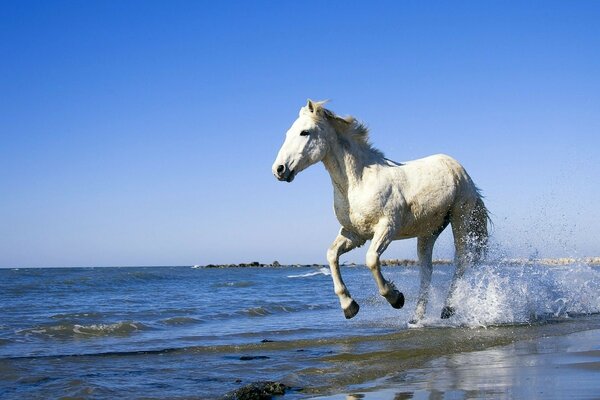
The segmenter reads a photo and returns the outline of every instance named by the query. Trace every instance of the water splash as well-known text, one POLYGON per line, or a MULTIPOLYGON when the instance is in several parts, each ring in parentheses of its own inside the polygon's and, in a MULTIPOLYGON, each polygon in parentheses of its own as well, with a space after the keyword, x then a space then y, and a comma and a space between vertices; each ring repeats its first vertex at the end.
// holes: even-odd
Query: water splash
POLYGON ((458 283, 456 294, 450 301, 457 311, 456 315, 447 321, 440 320, 438 315, 444 301, 446 286, 434 288, 428 314, 423 322, 423 326, 456 326, 483 327, 495 325, 537 323, 551 320, 571 318, 577 315, 586 315, 600 313, 600 269, 584 265, 574 265, 551 267, 539 265, 509 266, 499 264, 495 265, 483 265, 470 269, 458 283))

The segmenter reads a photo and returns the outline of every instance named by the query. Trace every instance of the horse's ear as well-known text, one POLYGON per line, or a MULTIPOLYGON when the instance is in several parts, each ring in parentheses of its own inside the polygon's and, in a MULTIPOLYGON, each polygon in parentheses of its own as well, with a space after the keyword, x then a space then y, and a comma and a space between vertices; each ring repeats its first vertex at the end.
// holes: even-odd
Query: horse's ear
POLYGON ((316 112, 315 111, 315 107, 314 102, 310 99, 308 99, 307 102, 307 106, 306 106, 308 110, 312 113, 316 112))

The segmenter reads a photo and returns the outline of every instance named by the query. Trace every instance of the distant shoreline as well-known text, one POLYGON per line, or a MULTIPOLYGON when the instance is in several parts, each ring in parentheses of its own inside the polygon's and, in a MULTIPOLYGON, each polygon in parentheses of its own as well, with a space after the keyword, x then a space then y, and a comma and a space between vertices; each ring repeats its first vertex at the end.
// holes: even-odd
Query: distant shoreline
MULTIPOLYGON (((270 263, 263 263, 255 261, 246 263, 212 264, 200 265, 114 265, 90 266, 34 266, 0 267, 1 270, 42 269, 99 268, 148 268, 171 267, 178 267, 200 269, 237 268, 278 268, 282 267, 329 268, 327 264, 323 263, 319 264, 315 263, 311 264, 298 263, 282 264, 277 261, 270 263)), ((600 266, 600 257, 583 257, 579 258, 567 257, 561 258, 511 258, 495 259, 490 262, 495 265, 518 266, 540 265, 552 267, 553 266, 578 265, 600 266)), ((382 259, 380 265, 388 267, 398 267, 419 266, 418 261, 413 259, 382 259)), ((432 263, 439 266, 452 265, 453 259, 434 259, 432 263)), ((345 262, 339 265, 343 267, 365 266, 363 263, 345 262)))
MULTIPOLYGON (((562 266, 576 264, 581 264, 593 266, 600 266, 600 257, 592 257, 574 258, 564 257, 562 258, 541 258, 537 259, 519 258, 506 258, 495 261, 501 265, 517 265, 521 266, 532 265, 557 266, 562 266)), ((233 264, 218 264, 194 265, 193 268, 249 268, 247 267, 262 268, 293 267, 328 267, 327 264, 282 264, 277 261, 267 264, 254 261, 256 262, 233 264)), ((410 259, 384 259, 380 261, 382 266, 398 266, 402 267, 411 266, 419 266, 418 260, 410 259)), ((431 262, 435 265, 449 265, 453 263, 453 259, 435 259, 431 262)), ((341 266, 354 266, 363 264, 349 263, 345 263, 341 266)))

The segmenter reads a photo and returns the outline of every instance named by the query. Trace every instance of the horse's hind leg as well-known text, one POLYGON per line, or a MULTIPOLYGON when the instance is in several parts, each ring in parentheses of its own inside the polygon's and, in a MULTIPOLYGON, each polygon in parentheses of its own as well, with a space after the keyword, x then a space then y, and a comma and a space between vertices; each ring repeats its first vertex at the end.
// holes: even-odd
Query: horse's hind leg
POLYGON ((463 275, 467 267, 472 265, 480 261, 484 254, 487 241, 487 212, 481 200, 478 199, 474 201, 466 203, 454 211, 451 221, 455 247, 455 262, 456 268, 445 303, 444 307, 441 314, 441 319, 446 319, 454 315, 455 309, 451 303, 456 291, 458 282, 463 275))
POLYGON ((415 324, 424 317, 427 305, 432 275, 432 253, 435 241, 439 235, 434 235, 432 236, 418 237, 417 248, 420 267, 420 290, 414 314, 412 319, 409 323, 415 324))
POLYGON ((463 237, 453 229, 455 237, 455 249, 456 247, 455 261, 456 269, 450 285, 450 287, 441 315, 441 319, 447 319, 455 314, 455 307, 451 305, 451 301, 455 294, 458 282, 463 275, 468 265, 470 264, 468 258, 468 248, 463 237))
POLYGON ((328 250, 327 257, 334 286, 334 290, 340 301, 341 306, 347 319, 354 317, 359 312, 359 306, 351 297, 349 292, 342 279, 339 266, 339 257, 343 254, 353 249, 362 245, 364 241, 345 229, 343 227, 333 243, 328 250))
POLYGON ((393 229, 389 224, 383 223, 379 223, 380 229, 376 229, 366 256, 366 261, 367 267, 371 270, 379 290, 379 292, 394 308, 399 309, 403 307, 405 299, 403 294, 397 290, 393 283, 386 281, 381 272, 380 267, 380 256, 385 250, 391 242, 393 229))

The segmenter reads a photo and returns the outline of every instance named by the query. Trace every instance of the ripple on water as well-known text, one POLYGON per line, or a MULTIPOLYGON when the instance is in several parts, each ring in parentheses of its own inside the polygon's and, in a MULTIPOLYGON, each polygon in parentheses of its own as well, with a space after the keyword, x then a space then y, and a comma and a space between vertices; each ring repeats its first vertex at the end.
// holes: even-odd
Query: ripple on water
POLYGON ((97 312, 93 312, 85 312, 65 313, 61 313, 53 315, 49 318, 58 320, 81 319, 100 319, 106 315, 103 313, 97 312))
POLYGON ((255 283, 251 281, 228 281, 224 282, 218 282, 213 284, 212 286, 216 288, 243 288, 250 287, 255 285, 255 283))
POLYGON ((188 325, 195 324, 203 322, 201 319, 190 317, 180 316, 182 317, 173 317, 164 319, 160 322, 165 325, 175 326, 184 325, 188 325))

